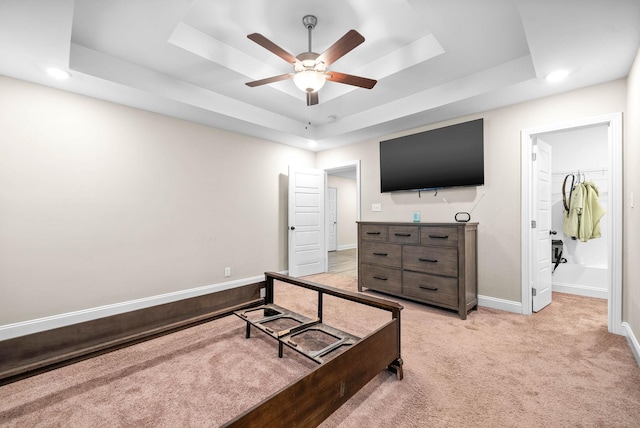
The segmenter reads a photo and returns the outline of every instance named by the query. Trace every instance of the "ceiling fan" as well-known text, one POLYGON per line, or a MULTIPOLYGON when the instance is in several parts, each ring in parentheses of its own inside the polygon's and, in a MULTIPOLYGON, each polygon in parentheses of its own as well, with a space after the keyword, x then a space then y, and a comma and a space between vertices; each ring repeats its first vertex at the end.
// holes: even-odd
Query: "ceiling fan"
POLYGON ((270 51, 294 66, 294 72, 245 83, 249 86, 253 87, 276 82, 292 78, 297 87, 306 93, 307 105, 309 106, 318 104, 318 91, 324 84, 326 80, 368 89, 373 88, 377 81, 372 79, 327 70, 328 66, 365 41, 360 33, 352 29, 321 54, 313 52, 311 46, 311 33, 317 23, 317 18, 312 15, 305 15, 302 20, 303 24, 308 31, 308 51, 295 56, 286 51, 259 33, 253 33, 246 36, 251 40, 270 51))

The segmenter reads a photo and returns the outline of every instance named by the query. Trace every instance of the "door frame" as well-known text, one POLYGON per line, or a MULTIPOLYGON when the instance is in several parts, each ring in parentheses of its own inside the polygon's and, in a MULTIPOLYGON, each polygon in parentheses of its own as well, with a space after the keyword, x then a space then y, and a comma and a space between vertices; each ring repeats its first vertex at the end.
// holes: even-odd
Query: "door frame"
POLYGON ((533 174, 532 167, 533 139, 539 134, 589 126, 605 124, 609 126, 608 136, 609 202, 608 220, 606 226, 611 244, 608 249, 610 281, 608 296, 608 331, 615 334, 624 335, 624 329, 622 325, 622 230, 623 196, 622 192, 623 180, 622 157, 622 112, 594 117, 574 120, 567 123, 543 126, 534 128, 525 129, 521 131, 521 289, 521 313, 525 315, 532 315, 531 297, 533 260, 531 248, 534 232, 531 226, 533 219, 533 174))
MULTIPOLYGON (((355 167, 356 173, 356 221, 361 221, 361 160, 353 160, 335 164, 324 168, 325 176, 325 187, 328 187, 327 175, 345 169, 355 167)), ((325 250, 325 273, 328 269, 328 254, 325 250)), ((326 232, 325 232, 325 243, 327 239, 326 232)), ((357 251, 356 253, 356 264, 357 262, 357 251)))
MULTIPOLYGON (((337 215, 338 211, 337 202, 337 188, 328 185, 328 179, 326 171, 325 173, 325 181, 326 185, 325 192, 325 214, 326 234, 325 251, 329 252, 334 251, 338 249, 337 240, 337 215), (329 220, 331 211, 330 204, 328 203, 331 193, 335 193, 335 216, 334 220, 333 232, 335 239, 335 248, 331 251, 330 246, 331 239, 329 239, 331 227, 329 224, 329 220)), ((328 265, 327 268, 328 271, 328 265)))

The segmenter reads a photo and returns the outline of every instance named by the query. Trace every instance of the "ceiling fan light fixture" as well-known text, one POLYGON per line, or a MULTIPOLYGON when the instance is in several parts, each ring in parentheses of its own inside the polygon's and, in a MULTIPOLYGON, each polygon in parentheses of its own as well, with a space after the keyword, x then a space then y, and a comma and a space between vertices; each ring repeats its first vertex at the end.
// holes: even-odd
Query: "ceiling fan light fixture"
POLYGON ((315 92, 322 88, 326 81, 326 77, 323 73, 313 70, 304 70, 295 74, 293 78, 295 84, 298 88, 304 92, 315 92))

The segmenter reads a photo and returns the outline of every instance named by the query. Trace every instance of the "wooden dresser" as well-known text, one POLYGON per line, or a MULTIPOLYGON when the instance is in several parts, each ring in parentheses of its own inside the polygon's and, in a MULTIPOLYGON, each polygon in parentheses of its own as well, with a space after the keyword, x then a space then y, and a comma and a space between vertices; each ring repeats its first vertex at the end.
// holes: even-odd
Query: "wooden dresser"
POLYGON ((468 311, 477 307, 477 223, 412 223, 358 222, 358 290, 369 289, 457 311, 462 319, 466 319, 468 311))

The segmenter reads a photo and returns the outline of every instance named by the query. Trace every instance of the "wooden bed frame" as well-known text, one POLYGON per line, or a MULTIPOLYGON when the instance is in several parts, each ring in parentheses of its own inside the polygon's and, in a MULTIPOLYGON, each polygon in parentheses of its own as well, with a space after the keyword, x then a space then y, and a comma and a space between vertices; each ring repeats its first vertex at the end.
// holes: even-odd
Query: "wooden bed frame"
MULTIPOLYGON (((394 372, 399 380, 403 378, 402 362, 400 350, 400 313, 402 306, 397 303, 357 293, 350 292, 327 286, 267 271, 265 275, 266 292, 264 309, 280 308, 274 304, 274 282, 278 281, 316 291, 318 295, 318 320, 301 319, 301 322, 322 326, 323 295, 329 295, 391 312, 391 320, 378 329, 361 339, 345 334, 350 346, 343 352, 326 362, 301 352, 321 364, 314 370, 272 395, 237 417, 222 426, 226 427, 303 426, 308 427, 317 426, 383 370, 388 369, 394 372)), ((270 331, 258 322, 252 322, 243 316, 247 322, 247 339, 249 335, 249 329, 253 326, 277 339, 279 343, 279 356, 282 356, 282 346, 286 345, 300 352, 295 345, 288 344, 280 338, 289 337, 289 333, 270 331)), ((244 312, 239 311, 235 314, 241 317, 244 312)), ((329 326, 330 331, 336 331, 329 326)))
POLYGON ((17 381, 59 367, 179 330, 263 305, 274 305, 274 283, 278 281, 316 291, 318 295, 318 316, 314 324, 322 324, 323 295, 328 295, 391 312, 391 320, 362 339, 327 327, 329 331, 345 338, 348 346, 344 351, 332 358, 323 359, 320 355, 305 355, 319 363, 315 369, 223 425, 229 427, 317 426, 383 370, 389 369, 402 379, 402 361, 400 351, 400 313, 402 306, 398 303, 311 282, 267 271, 264 281, 236 288, 133 311, 0 341, 0 385, 17 381), (260 298, 262 288, 266 297, 260 298))

